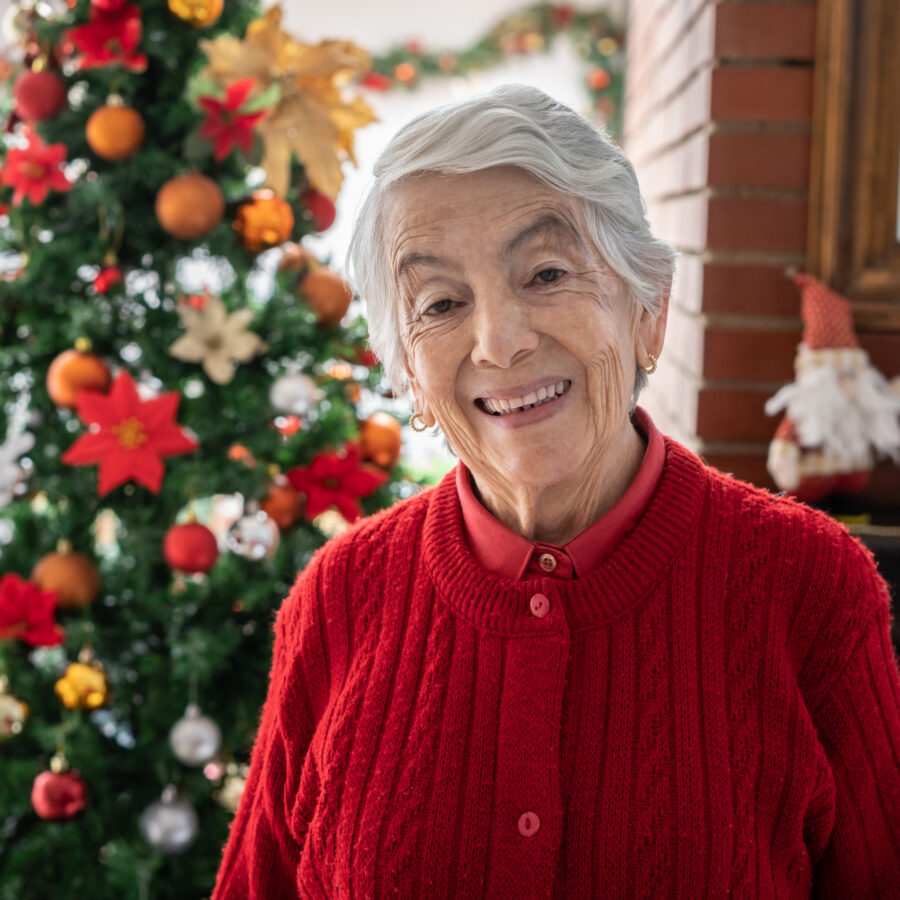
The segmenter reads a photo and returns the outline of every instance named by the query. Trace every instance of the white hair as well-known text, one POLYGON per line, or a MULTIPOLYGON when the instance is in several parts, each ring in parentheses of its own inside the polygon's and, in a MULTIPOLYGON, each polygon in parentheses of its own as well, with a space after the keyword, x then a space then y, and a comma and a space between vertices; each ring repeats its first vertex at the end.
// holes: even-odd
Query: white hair
MULTIPOLYGON (((671 245, 651 235, 633 166, 607 135, 577 113, 536 88, 509 83, 477 97, 444 105, 416 117, 396 134, 374 165, 374 180, 357 215, 346 261, 351 284, 366 304, 371 348, 380 360, 396 396, 404 395, 409 386, 404 366, 405 355, 399 334, 398 299, 384 235, 385 201, 392 188, 410 177, 426 174, 466 174, 498 166, 516 166, 553 188, 581 200, 589 237, 611 270, 621 278, 631 299, 654 316, 659 313, 670 288, 676 253, 671 245)), ((631 408, 648 380, 638 365, 631 408)))

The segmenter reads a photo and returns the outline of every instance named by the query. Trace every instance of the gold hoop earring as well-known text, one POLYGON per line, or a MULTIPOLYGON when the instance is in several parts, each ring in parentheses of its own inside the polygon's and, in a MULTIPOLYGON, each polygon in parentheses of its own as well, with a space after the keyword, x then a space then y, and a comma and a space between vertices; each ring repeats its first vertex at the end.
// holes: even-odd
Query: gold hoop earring
POLYGON ((409 424, 412 429, 417 432, 421 432, 426 431, 428 427, 424 419, 420 414, 416 412, 410 417, 409 424), (421 419, 423 425, 418 426, 414 423, 417 418, 421 419))
POLYGON ((641 370, 645 375, 649 375, 653 374, 656 370, 657 366, 657 357, 652 354, 648 354, 650 361, 650 366, 641 366, 641 370))

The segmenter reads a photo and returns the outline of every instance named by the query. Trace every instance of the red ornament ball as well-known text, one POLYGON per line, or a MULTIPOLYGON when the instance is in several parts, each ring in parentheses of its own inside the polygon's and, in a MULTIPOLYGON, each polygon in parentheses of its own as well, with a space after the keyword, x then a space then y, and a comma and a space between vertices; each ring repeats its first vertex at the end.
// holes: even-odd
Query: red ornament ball
POLYGON ((329 228, 334 222, 336 215, 335 205, 330 198, 314 189, 310 188, 303 195, 302 199, 311 220, 316 230, 320 232, 329 228))
POLYGON ((207 573, 213 568, 219 553, 216 537, 210 529, 199 523, 177 524, 168 529, 164 539, 163 553, 167 563, 172 569, 185 573, 207 573))
POLYGON ((37 815, 46 820, 63 820, 72 818, 85 807, 88 799, 88 793, 86 784, 77 771, 59 773, 50 771, 41 772, 35 779, 32 790, 31 801, 37 815))
POLYGON ((17 79, 13 88, 13 95, 16 114, 25 121, 46 121, 57 115, 65 105, 67 92, 63 81, 54 71, 24 71, 17 79))

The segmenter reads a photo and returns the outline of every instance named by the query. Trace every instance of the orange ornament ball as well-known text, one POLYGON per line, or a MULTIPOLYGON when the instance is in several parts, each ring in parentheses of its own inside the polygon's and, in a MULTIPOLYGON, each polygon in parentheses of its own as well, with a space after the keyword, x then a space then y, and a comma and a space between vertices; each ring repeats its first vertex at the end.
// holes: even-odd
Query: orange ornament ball
POLYGON ((261 189, 254 192, 249 200, 241 204, 232 225, 240 238, 242 244, 249 252, 257 252, 277 246, 289 238, 294 226, 294 216, 290 205, 268 189, 261 189))
POLYGON ((282 246, 283 254, 278 264, 278 271, 298 272, 307 268, 311 265, 317 263, 315 256, 308 250, 298 243, 288 242, 282 246))
POLYGON ((134 154, 142 145, 145 135, 145 126, 143 118, 136 110, 128 106, 111 104, 99 108, 89 117, 86 127, 86 136, 88 144, 97 156, 110 161, 117 161, 125 159, 134 154))
POLYGON ((588 81, 589 87, 595 90, 603 90, 609 86, 611 82, 611 75, 607 70, 601 67, 594 67, 588 74, 588 81))
POLYGON ((324 266, 317 266, 309 271, 300 282, 298 288, 300 295, 317 315, 319 324, 326 327, 330 327, 338 325, 348 309, 353 297, 350 287, 338 274, 324 266))
POLYGON ((110 387, 112 378, 108 366, 98 357, 90 353, 73 349, 62 352, 54 359, 48 370, 46 378, 46 386, 50 397, 57 406, 75 410, 77 403, 77 392, 83 389, 107 393, 110 387))
POLYGON ((84 554, 74 551, 58 551, 47 554, 38 561, 31 574, 30 580, 43 590, 58 592, 57 607, 62 610, 74 610, 84 608, 94 601, 100 589, 100 579, 98 569, 92 560, 84 554))
POLYGON ((271 518, 275 521, 279 528, 283 531, 291 527, 303 514, 304 504, 302 495, 293 488, 288 482, 274 481, 268 487, 266 499, 260 504, 261 509, 271 518))
POLYGON ((224 5, 224 0, 168 0, 168 6, 171 12, 179 19, 197 28, 207 27, 217 21, 223 11, 224 5))
POLYGON ((160 189, 155 200, 155 214, 162 228, 172 236, 184 240, 196 240, 208 234, 221 222, 225 209, 225 202, 221 189, 213 180, 199 173, 190 173, 169 179, 160 189))
POLYGON ((360 445, 363 459, 370 461, 383 468, 392 468, 399 459, 402 445, 401 428, 400 424, 393 416, 383 412, 376 412, 360 424, 360 445))

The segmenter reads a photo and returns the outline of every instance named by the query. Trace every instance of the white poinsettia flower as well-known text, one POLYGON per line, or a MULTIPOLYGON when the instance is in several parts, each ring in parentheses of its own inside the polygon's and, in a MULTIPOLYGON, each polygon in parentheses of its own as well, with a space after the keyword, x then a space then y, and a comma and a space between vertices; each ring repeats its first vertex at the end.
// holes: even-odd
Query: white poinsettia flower
POLYGON ((227 384, 232 381, 237 363, 245 362, 267 349, 267 344, 256 334, 246 330, 255 315, 252 309, 246 307, 228 314, 221 299, 213 295, 207 295, 205 304, 200 308, 187 304, 179 305, 179 314, 187 332, 169 347, 170 355, 187 362, 199 362, 210 379, 218 384, 227 384))
POLYGON ((34 435, 24 432, 7 439, 0 447, 0 510, 8 505, 13 499, 17 485, 24 481, 27 475, 26 471, 18 464, 19 457, 31 450, 35 441, 34 435))

